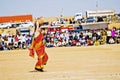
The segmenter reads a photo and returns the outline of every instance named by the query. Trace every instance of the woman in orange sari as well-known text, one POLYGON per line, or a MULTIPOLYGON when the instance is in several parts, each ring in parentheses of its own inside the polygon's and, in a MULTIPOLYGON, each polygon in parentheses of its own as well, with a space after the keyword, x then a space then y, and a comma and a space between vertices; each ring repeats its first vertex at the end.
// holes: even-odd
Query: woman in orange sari
POLYGON ((46 65, 48 58, 48 56, 46 52, 45 51, 45 47, 44 38, 43 34, 45 33, 43 33, 41 28, 37 27, 37 31, 36 31, 33 39, 31 45, 29 49, 30 51, 29 56, 33 57, 34 59, 34 53, 35 51, 38 57, 38 60, 35 66, 35 70, 43 72, 44 65, 46 65))

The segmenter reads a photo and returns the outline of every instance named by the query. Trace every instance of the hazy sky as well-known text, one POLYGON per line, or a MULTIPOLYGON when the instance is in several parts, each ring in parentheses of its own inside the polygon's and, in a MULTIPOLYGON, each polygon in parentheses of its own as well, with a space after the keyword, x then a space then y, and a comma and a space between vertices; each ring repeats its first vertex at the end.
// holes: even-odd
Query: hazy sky
POLYGON ((17 15, 27 14, 31 14, 35 17, 44 16, 42 17, 58 16, 61 14, 63 14, 65 16, 72 16, 76 13, 78 12, 82 12, 84 14, 86 10, 109 10, 113 9, 118 13, 120 13, 120 0, 0 0, 0 16, 17 15), (98 7, 96 7, 96 3, 98 3, 98 7))

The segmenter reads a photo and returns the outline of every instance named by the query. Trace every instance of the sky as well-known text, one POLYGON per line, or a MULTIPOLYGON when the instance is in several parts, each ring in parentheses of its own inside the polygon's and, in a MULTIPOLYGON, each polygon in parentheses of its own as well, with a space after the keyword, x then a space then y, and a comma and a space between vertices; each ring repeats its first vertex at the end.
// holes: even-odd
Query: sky
POLYGON ((27 14, 31 14, 35 17, 50 17, 63 15, 64 16, 72 16, 76 13, 83 12, 81 13, 85 14, 85 11, 90 10, 114 10, 117 12, 115 13, 120 13, 120 0, 0 0, 0 16, 22 15, 27 14), (96 5, 97 3, 97 7, 96 5))

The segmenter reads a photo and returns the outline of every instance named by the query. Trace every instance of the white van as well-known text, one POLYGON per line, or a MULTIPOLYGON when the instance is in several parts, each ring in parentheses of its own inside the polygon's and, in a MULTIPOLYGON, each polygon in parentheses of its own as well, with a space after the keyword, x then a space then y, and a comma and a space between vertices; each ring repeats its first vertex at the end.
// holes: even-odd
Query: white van
POLYGON ((6 28, 6 29, 11 27, 11 24, 9 23, 1 23, 0 26, 0 28, 6 28))
POLYGON ((82 17, 82 13, 75 13, 74 19, 75 21, 82 20, 83 16, 82 17))
POLYGON ((24 27, 26 28, 22 27, 17 27, 16 29, 16 33, 19 34, 25 34, 29 35, 30 33, 30 28, 24 27))

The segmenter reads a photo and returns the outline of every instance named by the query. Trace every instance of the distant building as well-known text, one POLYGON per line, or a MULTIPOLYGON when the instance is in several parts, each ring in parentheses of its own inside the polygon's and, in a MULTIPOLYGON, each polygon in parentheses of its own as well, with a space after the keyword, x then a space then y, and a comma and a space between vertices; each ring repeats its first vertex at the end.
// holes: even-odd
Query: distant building
POLYGON ((86 11, 86 17, 105 17, 115 15, 115 10, 98 10, 94 11, 86 11))
POLYGON ((9 16, 0 16, 0 23, 13 22, 19 22, 32 21, 33 19, 31 14, 26 14, 28 15, 21 15, 9 16))

